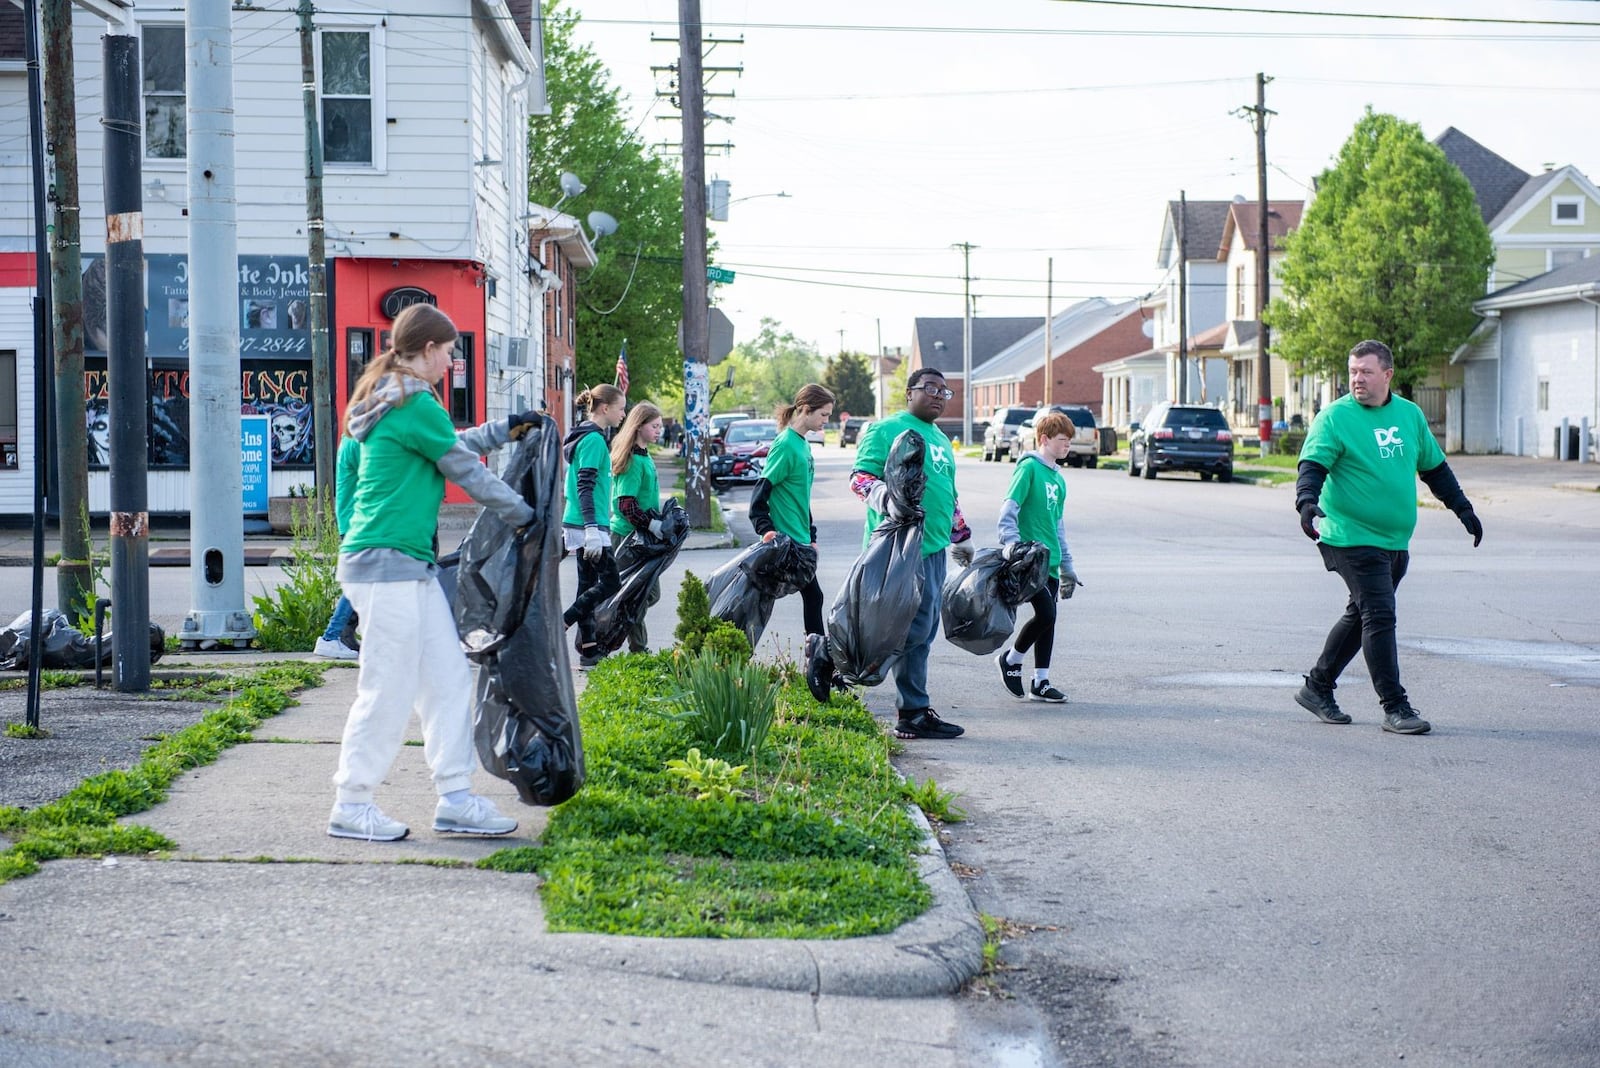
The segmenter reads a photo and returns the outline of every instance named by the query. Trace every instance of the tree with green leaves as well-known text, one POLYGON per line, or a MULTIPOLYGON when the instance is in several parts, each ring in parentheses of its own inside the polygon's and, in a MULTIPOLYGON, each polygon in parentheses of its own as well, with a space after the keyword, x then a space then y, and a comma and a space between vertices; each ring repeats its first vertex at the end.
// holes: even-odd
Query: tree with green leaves
POLYGON ((1345 143, 1334 166, 1319 177, 1315 196, 1298 230, 1287 237, 1281 275, 1282 295, 1266 310, 1273 350, 1300 370, 1339 379, 1345 372, 1348 351, 1361 339, 1383 340, 1394 352, 1394 387, 1404 394, 1439 367, 1467 338, 1478 321, 1470 304, 1483 296, 1494 249, 1469 182, 1438 147, 1427 141, 1417 125, 1369 108, 1345 143))
MULTIPOLYGON (((749 408, 761 413, 770 412, 780 405, 790 403, 801 387, 818 379, 819 356, 814 346, 798 338, 774 319, 763 318, 757 336, 750 341, 737 345, 727 359, 735 367, 735 386, 732 391, 724 390, 717 399, 715 409, 749 408)), ((713 380, 718 372, 713 368, 713 380)))
POLYGON ((546 80, 551 114, 530 120, 530 195, 536 202, 551 206, 561 198, 559 174, 570 170, 586 182, 586 191, 562 207, 582 220, 591 210, 604 210, 619 220, 619 230, 598 244, 599 264, 577 282, 577 374, 580 387, 613 380, 616 360, 626 338, 632 398, 681 396, 682 365, 676 330, 682 314, 682 178, 675 167, 652 155, 638 134, 642 122, 629 115, 603 61, 574 37, 579 15, 560 0, 544 0, 546 80))
POLYGON ((861 353, 842 352, 828 360, 823 372, 821 383, 833 393, 836 400, 835 411, 855 414, 870 413, 874 408, 873 377, 867 358, 861 353))

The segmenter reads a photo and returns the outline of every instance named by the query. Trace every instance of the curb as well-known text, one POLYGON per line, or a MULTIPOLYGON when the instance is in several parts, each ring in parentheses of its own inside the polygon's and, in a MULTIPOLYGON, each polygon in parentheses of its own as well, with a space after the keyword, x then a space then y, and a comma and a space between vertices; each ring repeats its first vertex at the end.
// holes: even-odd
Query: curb
POLYGON ((535 941, 528 956, 544 962, 690 982, 730 985, 832 996, 899 998, 945 996, 956 992, 982 969, 984 934, 965 891, 949 868, 943 850, 919 808, 909 809, 925 833, 925 851, 918 855, 918 873, 933 894, 933 905, 925 913, 888 934, 840 940, 762 939, 685 939, 587 934, 552 934, 535 941))

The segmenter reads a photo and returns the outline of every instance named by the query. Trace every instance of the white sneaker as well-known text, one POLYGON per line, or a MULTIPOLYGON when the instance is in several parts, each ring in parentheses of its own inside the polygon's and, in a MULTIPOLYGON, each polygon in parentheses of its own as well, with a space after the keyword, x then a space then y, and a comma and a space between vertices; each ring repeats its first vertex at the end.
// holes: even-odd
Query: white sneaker
POLYGON ((409 833, 409 827, 389 818, 374 803, 358 804, 342 804, 336 803, 330 814, 327 832, 329 836, 370 841, 395 841, 406 838, 409 833))
POLYGON ((517 828, 518 822, 514 819, 501 815, 493 803, 482 796, 471 794, 461 805, 451 805, 442 798, 438 801, 433 827, 436 832, 487 835, 500 835, 509 834, 517 828))
POLYGON ((333 659, 346 660, 356 660, 360 657, 357 651, 347 646, 337 639, 331 640, 319 637, 315 643, 313 651, 315 655, 333 659))

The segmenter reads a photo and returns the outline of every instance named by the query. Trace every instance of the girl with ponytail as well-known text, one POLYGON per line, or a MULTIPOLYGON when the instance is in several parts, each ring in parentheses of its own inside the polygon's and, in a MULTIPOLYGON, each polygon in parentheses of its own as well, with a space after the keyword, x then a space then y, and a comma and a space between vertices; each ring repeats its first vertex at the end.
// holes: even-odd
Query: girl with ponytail
POLYGON ((584 390, 574 401, 588 416, 571 430, 562 444, 567 465, 566 502, 562 521, 566 549, 578 552, 578 595, 562 616, 566 626, 579 625, 576 644, 580 667, 591 667, 604 656, 593 636, 592 613, 603 601, 621 587, 610 544, 602 525, 608 524, 611 498, 611 462, 607 436, 624 418, 625 394, 613 385, 603 384, 584 390))
MULTIPOLYGON (((661 440, 664 425, 661 411, 652 403, 642 402, 632 408, 612 442, 610 456, 614 485, 610 518, 611 543, 614 552, 629 534, 636 530, 657 538, 661 535, 659 479, 648 448, 661 440)), ((629 652, 647 652, 648 635, 644 615, 660 598, 659 580, 652 585, 640 616, 629 632, 628 643, 629 652)))
MULTIPOLYGON (((806 434, 822 429, 833 411, 835 398, 827 388, 811 382, 800 389, 790 404, 780 406, 774 413, 781 429, 769 449, 762 473, 753 490, 749 515, 756 532, 769 542, 781 532, 804 546, 816 543, 816 530, 810 508, 814 463, 806 434)), ((803 609, 807 663, 813 658, 813 650, 821 651, 823 638, 823 593, 815 576, 800 591, 803 609)))

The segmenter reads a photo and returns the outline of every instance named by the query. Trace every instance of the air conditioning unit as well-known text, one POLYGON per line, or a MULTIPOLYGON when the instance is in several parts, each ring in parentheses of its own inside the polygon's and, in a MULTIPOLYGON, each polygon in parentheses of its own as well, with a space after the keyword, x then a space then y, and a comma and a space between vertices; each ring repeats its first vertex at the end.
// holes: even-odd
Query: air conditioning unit
POLYGON ((505 364, 509 367, 527 367, 528 345, 529 339, 524 337, 513 337, 507 339, 507 344, 505 364))

